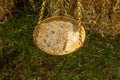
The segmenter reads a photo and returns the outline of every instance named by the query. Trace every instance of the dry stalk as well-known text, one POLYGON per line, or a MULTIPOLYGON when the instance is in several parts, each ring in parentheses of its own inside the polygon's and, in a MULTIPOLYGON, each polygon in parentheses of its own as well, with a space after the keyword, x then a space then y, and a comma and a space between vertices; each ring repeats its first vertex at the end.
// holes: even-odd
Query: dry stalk
MULTIPOLYGON (((120 0, 79 0, 81 1, 82 15, 83 13, 82 18, 82 23, 85 27, 87 30, 91 30, 97 33, 100 33, 104 38, 106 34, 107 35, 111 35, 114 36, 120 34, 120 0)), ((62 15, 71 17, 75 19, 78 19, 77 12, 77 5, 76 7, 77 0, 49 0, 47 4, 48 4, 48 9, 50 13, 50 16, 53 16, 62 15)))
POLYGON ((14 0, 0 0, 0 24, 4 24, 4 23, 7 19, 8 15, 12 14, 11 13, 11 9, 13 8, 14 4, 14 0))

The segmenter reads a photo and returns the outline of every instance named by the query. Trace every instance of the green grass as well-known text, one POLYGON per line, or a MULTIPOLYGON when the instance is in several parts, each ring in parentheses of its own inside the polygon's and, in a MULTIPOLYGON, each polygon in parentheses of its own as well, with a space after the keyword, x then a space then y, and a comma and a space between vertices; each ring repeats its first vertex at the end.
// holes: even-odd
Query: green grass
POLYGON ((0 33, 0 39, 2 39, 2 44, 0 44, 0 80, 120 80, 120 35, 119 35, 114 38, 109 37, 111 36, 107 36, 106 38, 102 38, 99 34, 96 34, 91 31, 87 31, 86 41, 85 42, 84 47, 73 53, 65 56, 53 56, 45 53, 40 50, 34 45, 33 40, 32 34, 35 26, 37 23, 38 18, 38 14, 24 11, 26 12, 21 13, 21 15, 15 15, 8 20, 4 25, 0 25, 1 30, 0 33))

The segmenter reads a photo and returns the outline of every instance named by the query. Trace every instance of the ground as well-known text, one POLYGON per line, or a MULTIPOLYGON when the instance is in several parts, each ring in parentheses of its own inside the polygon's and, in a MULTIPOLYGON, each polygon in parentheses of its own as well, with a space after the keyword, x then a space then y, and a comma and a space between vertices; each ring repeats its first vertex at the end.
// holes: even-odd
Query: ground
POLYGON ((64 56, 53 56, 45 53, 40 50, 34 45, 33 38, 32 34, 36 24, 37 24, 38 19, 38 15, 37 14, 30 11, 24 11, 20 13, 19 14, 19 15, 14 13, 4 25, 0 25, 0 80, 120 80, 120 35, 114 37, 110 36, 106 36, 105 38, 102 38, 101 35, 91 31, 86 31, 86 39, 84 45, 85 46, 81 48, 77 51, 71 54, 64 56))

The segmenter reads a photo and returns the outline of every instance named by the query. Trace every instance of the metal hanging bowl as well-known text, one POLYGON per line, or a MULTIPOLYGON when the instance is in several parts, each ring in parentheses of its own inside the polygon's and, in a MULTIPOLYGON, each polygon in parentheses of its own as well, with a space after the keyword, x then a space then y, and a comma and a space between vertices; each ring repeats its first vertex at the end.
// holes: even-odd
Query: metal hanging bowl
POLYGON ((64 55, 72 53, 81 47, 82 47, 85 40, 85 30, 83 26, 77 27, 78 23, 73 19, 68 17, 60 16, 53 16, 55 17, 51 17, 46 19, 41 22, 41 24, 39 24, 36 26, 34 31, 33 34, 34 41, 38 48, 47 53, 53 55, 64 55))

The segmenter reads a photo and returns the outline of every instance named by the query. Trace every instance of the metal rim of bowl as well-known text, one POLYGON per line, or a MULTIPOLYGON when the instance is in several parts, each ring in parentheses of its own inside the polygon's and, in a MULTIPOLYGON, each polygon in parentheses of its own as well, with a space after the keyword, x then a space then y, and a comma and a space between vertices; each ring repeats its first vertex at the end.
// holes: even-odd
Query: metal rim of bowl
MULTIPOLYGON (((53 21, 68 21, 77 26, 78 25, 77 21, 71 18, 63 16, 52 16, 54 17, 50 17, 45 19, 40 23, 47 23, 53 21)), ((55 56, 59 55, 57 56, 64 55, 65 55, 75 52, 77 50, 72 51, 74 52, 70 52, 63 54, 52 54, 48 52, 43 49, 40 48, 35 40, 36 38, 35 34, 36 32, 37 27, 36 29, 35 27, 33 34, 33 38, 35 43, 37 47, 46 53, 50 54, 51 55, 57 55, 55 56)), ((84 28, 81 24, 80 28, 81 26, 81 34, 82 32, 81 39, 82 43, 84 43, 86 35, 86 33, 84 28)), ((78 49, 83 46, 84 45, 80 45, 80 47, 78 49)), ((38 27, 40 25, 35 26, 38 27)))

